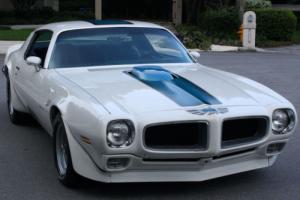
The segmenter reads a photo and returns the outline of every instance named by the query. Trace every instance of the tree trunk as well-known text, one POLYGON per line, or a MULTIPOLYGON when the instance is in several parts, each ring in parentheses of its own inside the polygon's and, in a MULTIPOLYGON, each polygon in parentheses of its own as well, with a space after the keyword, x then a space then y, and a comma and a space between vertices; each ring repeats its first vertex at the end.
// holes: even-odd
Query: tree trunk
POLYGON ((240 20, 242 21, 245 9, 246 0, 236 0, 236 6, 239 12, 240 20))
POLYGON ((184 0, 183 2, 185 10, 186 20, 187 23, 192 23, 196 22, 199 14, 201 10, 201 8, 203 4, 203 0, 184 0))

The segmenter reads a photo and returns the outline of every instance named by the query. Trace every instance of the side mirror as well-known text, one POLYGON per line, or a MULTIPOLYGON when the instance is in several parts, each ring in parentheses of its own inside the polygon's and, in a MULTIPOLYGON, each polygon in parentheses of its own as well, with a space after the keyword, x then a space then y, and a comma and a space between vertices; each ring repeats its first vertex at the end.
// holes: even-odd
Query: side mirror
POLYGON ((198 59, 199 59, 201 55, 200 54, 199 52, 195 51, 191 51, 190 54, 193 58, 197 60, 198 59))
POLYGON ((41 58, 35 56, 31 56, 27 58, 26 61, 28 65, 31 65, 35 67, 37 71, 40 71, 41 66, 41 62, 42 62, 41 58))

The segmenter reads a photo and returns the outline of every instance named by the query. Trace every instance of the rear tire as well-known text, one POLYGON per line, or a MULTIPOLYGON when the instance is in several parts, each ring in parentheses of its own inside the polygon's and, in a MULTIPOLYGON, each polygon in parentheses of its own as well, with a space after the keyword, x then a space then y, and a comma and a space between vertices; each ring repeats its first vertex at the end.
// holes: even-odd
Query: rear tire
POLYGON ((12 99, 11 93, 11 89, 9 80, 7 80, 6 95, 7 93, 7 104, 8 112, 10 120, 13 124, 20 125, 22 122, 22 117, 23 119, 22 113, 14 109, 11 99, 12 99))
POLYGON ((54 153, 55 165, 57 170, 58 176, 59 181, 64 185, 71 188, 76 187, 78 186, 80 181, 81 181, 81 177, 75 172, 73 167, 69 144, 66 132, 63 121, 60 115, 59 114, 55 117, 54 126, 54 146, 53 144, 54 153))

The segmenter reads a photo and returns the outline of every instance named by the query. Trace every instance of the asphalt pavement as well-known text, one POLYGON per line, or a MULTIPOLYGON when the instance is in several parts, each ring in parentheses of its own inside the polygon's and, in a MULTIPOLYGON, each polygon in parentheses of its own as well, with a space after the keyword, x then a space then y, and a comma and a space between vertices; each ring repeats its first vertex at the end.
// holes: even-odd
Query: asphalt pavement
MULTIPOLYGON (((9 122, 6 105, 5 88, 5 77, 0 73, 0 200, 70 200, 109 199, 224 199, 232 200, 237 199, 243 200, 248 199, 296 200, 300 199, 300 135, 299 126, 295 134, 275 165, 269 168, 239 174, 197 183, 150 183, 128 184, 107 184, 88 182, 79 189, 67 189, 57 181, 52 152, 52 140, 41 127, 34 123, 23 126, 15 126, 9 122)), ((246 76, 262 83, 280 93, 292 102, 300 112, 300 51, 298 47, 290 51, 278 49, 272 53, 202 53, 200 62, 205 65, 246 76)), ((2 68, 3 55, 0 55, 0 65, 2 68)))

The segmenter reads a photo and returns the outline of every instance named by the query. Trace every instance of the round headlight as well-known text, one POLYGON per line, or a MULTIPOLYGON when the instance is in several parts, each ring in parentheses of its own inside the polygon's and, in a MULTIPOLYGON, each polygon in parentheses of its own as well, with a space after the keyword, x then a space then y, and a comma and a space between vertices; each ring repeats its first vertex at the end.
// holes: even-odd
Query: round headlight
POLYGON ((133 142, 134 136, 134 130, 133 125, 130 121, 124 120, 116 120, 118 121, 113 121, 108 124, 107 131, 107 141, 109 146, 112 147, 118 148, 128 146, 133 142))
POLYGON ((290 131, 294 128, 295 124, 295 116, 293 111, 289 109, 278 109, 273 112, 272 121, 272 128, 275 133, 280 134, 285 133, 290 131))

